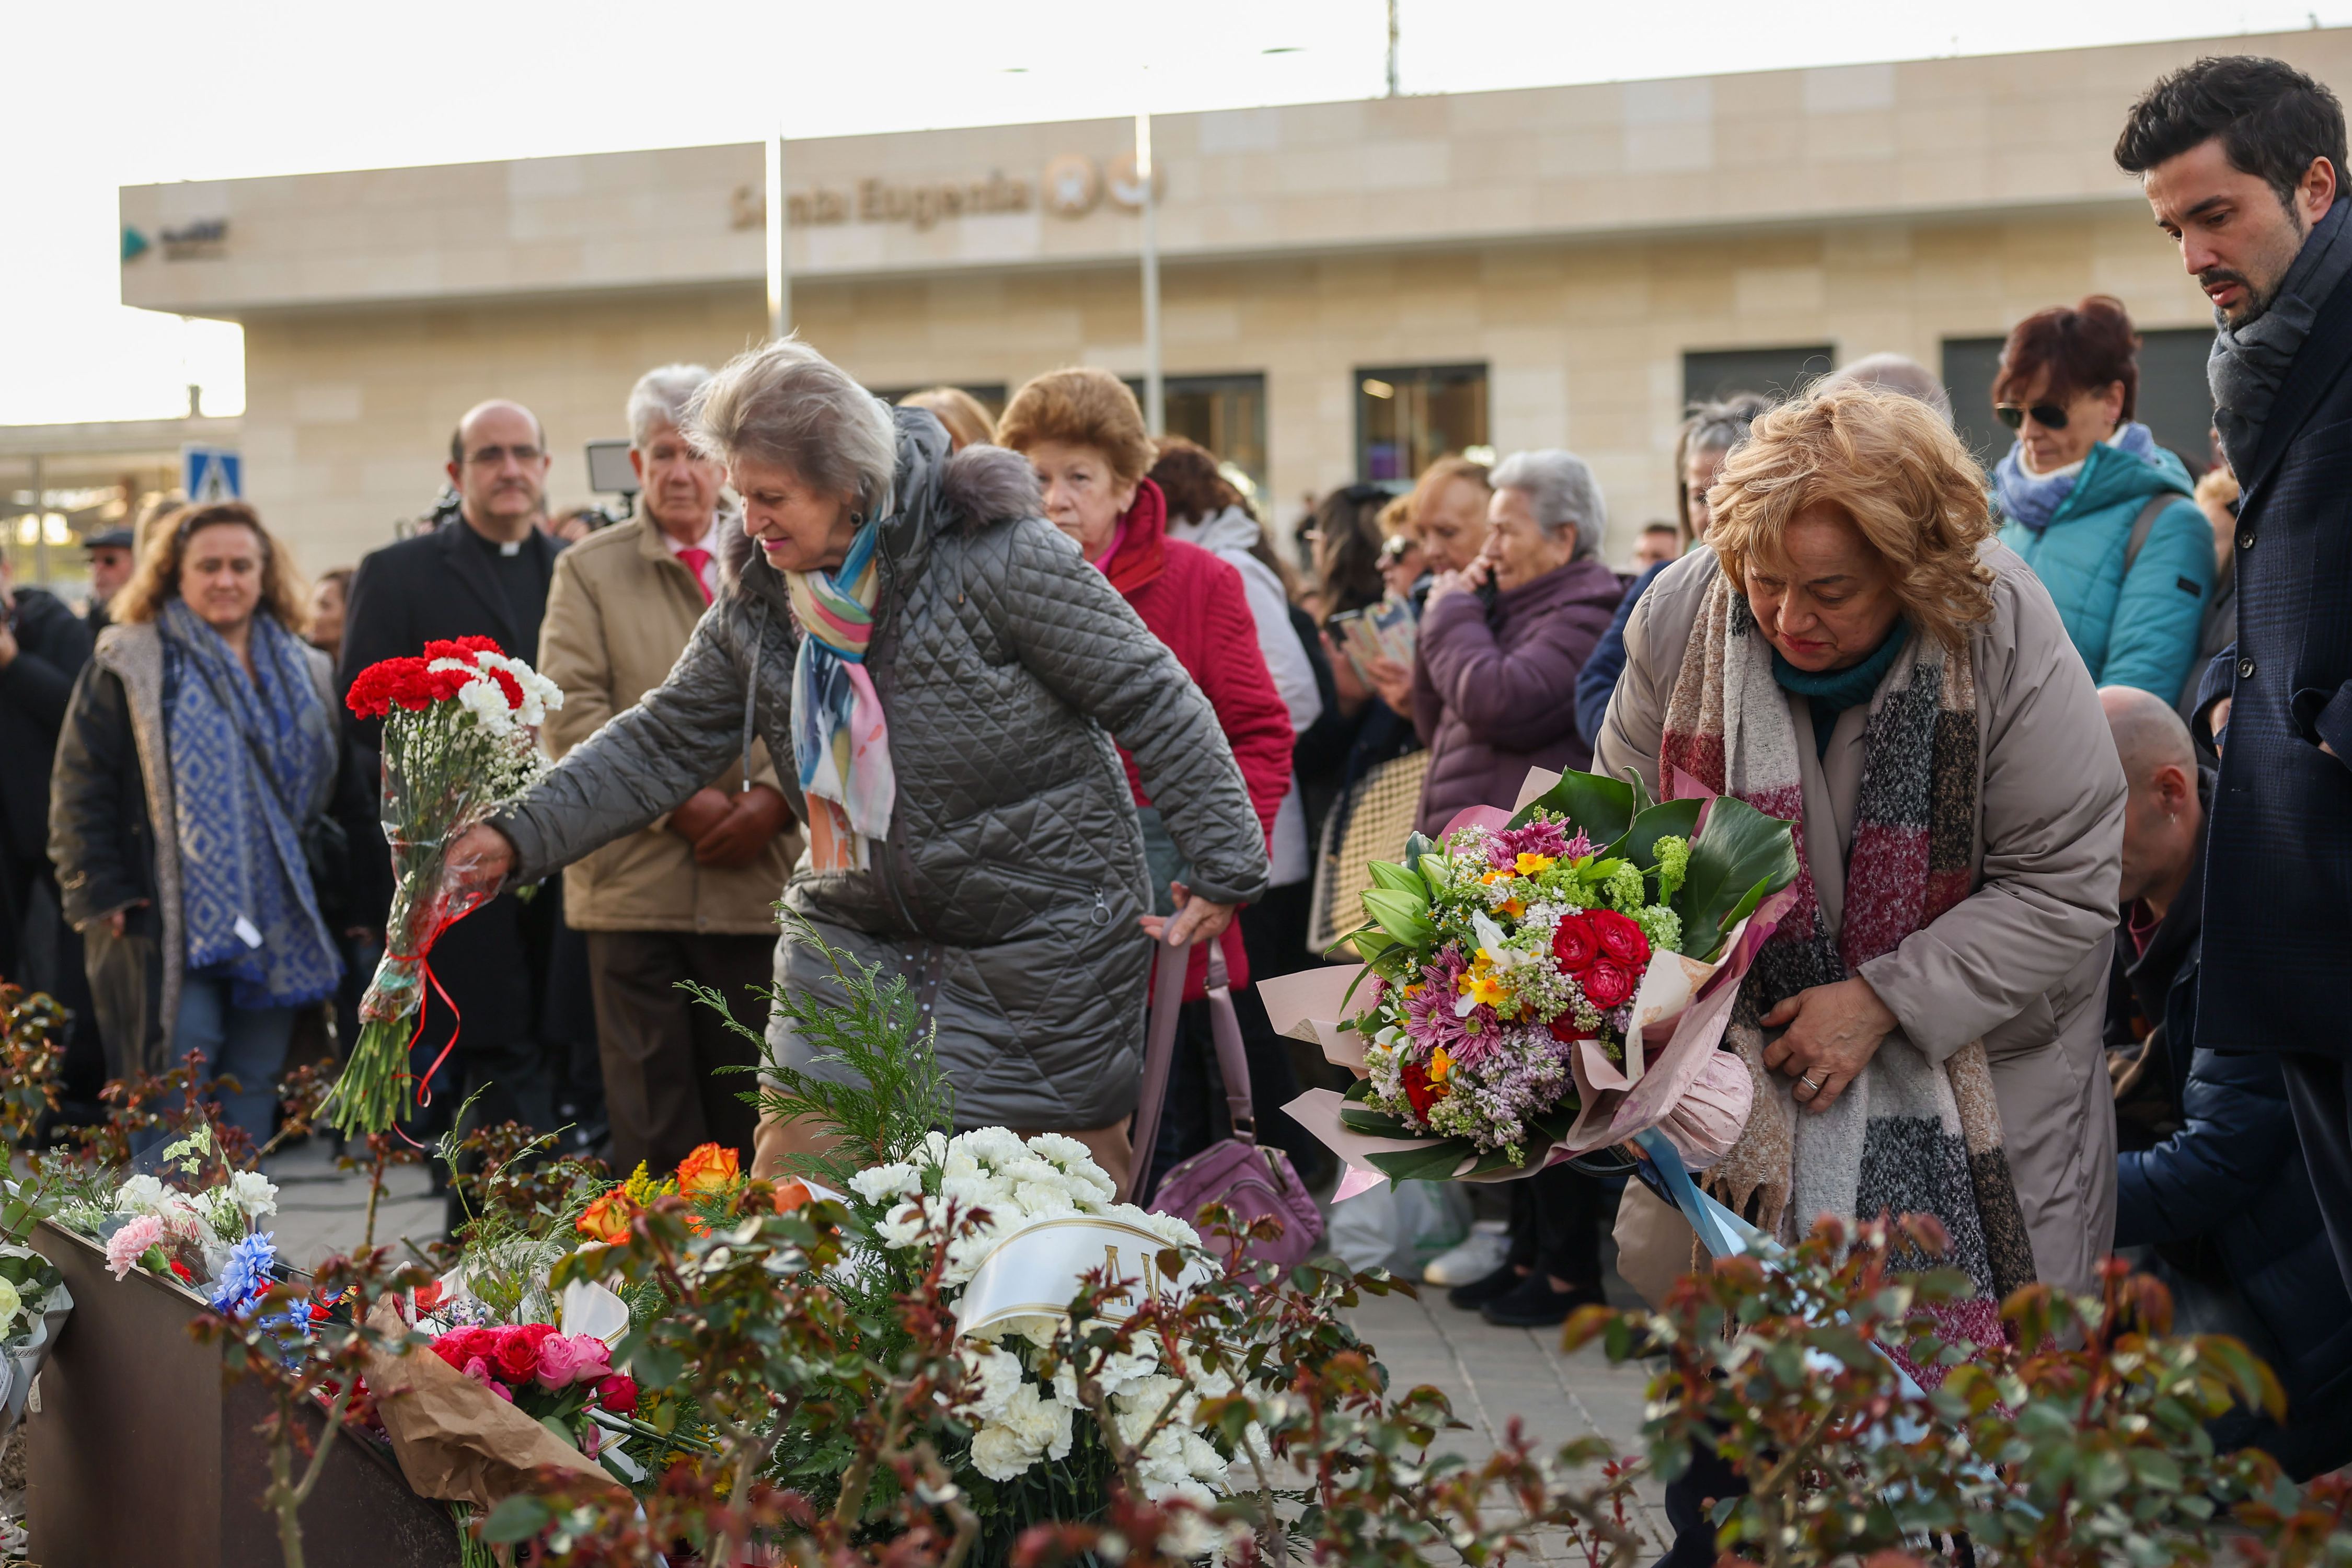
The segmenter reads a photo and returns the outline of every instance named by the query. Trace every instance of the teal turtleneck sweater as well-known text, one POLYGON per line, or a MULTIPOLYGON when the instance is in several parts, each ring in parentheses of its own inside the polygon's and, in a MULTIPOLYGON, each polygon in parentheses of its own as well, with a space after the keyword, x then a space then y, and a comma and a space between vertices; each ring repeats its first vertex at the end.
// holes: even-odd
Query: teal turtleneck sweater
POLYGON ((1907 640, 1907 629, 1899 619, 1878 647, 1859 664, 1841 670, 1809 672, 1791 665, 1776 648, 1771 655, 1774 677, 1782 689, 1808 698, 1817 759, 1823 758, 1839 715, 1847 708, 1866 703, 1907 640))

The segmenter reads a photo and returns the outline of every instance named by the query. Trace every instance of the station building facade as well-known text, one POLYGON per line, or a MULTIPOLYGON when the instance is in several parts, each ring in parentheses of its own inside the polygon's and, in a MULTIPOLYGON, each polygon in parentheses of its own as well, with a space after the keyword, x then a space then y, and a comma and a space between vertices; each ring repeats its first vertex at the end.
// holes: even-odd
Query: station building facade
MULTIPOLYGON (((1154 120, 1169 420, 1251 474, 1270 516, 1287 527, 1312 495, 1357 479, 1399 480, 1442 450, 1566 446, 1591 460, 1610 499, 1612 559, 1673 506, 1670 447, 1685 401, 1731 389, 1777 390, 1863 353, 1895 350, 1942 370, 1973 445, 2000 452, 1986 398, 1999 339, 2022 315, 2098 290, 2121 297, 2146 334, 2144 413, 2165 443, 2202 463, 2210 310, 2110 153, 2127 103, 2160 72, 2210 52, 2266 52, 2352 90, 2352 28, 2272 36, 1170 115, 1154 120)), ((541 415, 557 458, 551 500, 588 499, 583 443, 624 435, 625 394, 643 369, 678 359, 717 363, 765 333, 763 150, 746 144, 123 188, 125 302, 244 324, 247 399, 241 433, 248 492, 315 570, 355 559, 433 500, 456 416, 484 396, 513 396, 541 415)), ((1140 377, 1144 356, 1131 121, 1086 121, 800 141, 787 150, 788 243, 798 330, 878 393, 950 382, 995 403, 1032 374, 1076 363, 1140 377)))

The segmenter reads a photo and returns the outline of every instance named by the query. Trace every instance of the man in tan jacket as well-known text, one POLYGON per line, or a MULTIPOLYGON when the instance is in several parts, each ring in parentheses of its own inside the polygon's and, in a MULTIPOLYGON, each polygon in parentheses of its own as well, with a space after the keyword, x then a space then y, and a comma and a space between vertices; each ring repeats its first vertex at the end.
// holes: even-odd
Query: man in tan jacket
MULTIPOLYGON (((773 908, 802 845, 799 831, 763 747, 751 745, 748 782, 738 764, 651 826, 602 848, 566 871, 565 919, 587 935, 615 1167, 625 1173, 643 1160, 657 1176, 706 1141, 738 1149, 748 1171, 757 1114, 740 1098, 755 1087, 751 1074, 716 1072, 723 1065, 755 1065, 756 1047, 677 985, 690 980, 725 994, 736 1019, 757 1034, 765 1025, 776 930, 773 908)), ((539 667, 567 693, 564 708, 550 713, 542 736, 557 759, 663 682, 719 587, 719 550, 737 516, 722 500, 723 467, 696 455, 677 428, 687 401, 711 374, 700 365, 669 365, 646 374, 628 398, 633 464, 644 487, 634 519, 576 542, 557 560, 539 651, 539 667)))

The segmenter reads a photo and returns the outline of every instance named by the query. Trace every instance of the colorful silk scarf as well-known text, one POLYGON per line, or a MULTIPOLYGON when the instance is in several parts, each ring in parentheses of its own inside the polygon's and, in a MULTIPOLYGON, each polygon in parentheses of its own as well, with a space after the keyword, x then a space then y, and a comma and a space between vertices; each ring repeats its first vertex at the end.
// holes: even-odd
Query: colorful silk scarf
MULTIPOLYGON (((1756 1093, 1749 1121, 1734 1150, 1706 1175, 1730 1204, 1790 1241, 1825 1212, 1851 1223, 1887 1214, 1934 1213, 1951 1239, 1945 1265, 1967 1271, 1981 1294, 1946 1315, 1978 1343, 1999 1341, 1998 1303, 2035 1277, 2031 1249, 2005 1154, 1988 1061, 1979 1040, 1937 1062, 1897 1034, 1890 1036, 1829 1110, 1800 1113, 1788 1080, 1764 1068, 1762 1015, 1798 991, 1846 979, 1969 896, 1980 743, 1971 659, 1915 635, 1899 654, 1864 730, 1863 773, 1846 873, 1842 929, 1830 936, 1809 864, 1801 863, 1796 901, 1760 952, 1734 1009, 1728 1037, 1748 1067, 1756 1093)), ((1796 824, 1797 843, 1805 845, 1801 762, 1789 698, 1773 676, 1769 648, 1743 596, 1718 574, 1702 605, 1667 709, 1658 765, 1664 794, 1680 776, 1796 824)))
POLYGON ((867 843, 887 837, 895 801, 895 782, 884 711, 864 662, 874 627, 874 611, 879 589, 878 524, 870 521, 858 529, 842 565, 831 572, 784 573, 792 608, 803 634, 794 666, 793 707, 794 740, 801 785, 811 803, 826 802, 835 827, 846 826, 849 862, 862 868, 867 864, 867 843))

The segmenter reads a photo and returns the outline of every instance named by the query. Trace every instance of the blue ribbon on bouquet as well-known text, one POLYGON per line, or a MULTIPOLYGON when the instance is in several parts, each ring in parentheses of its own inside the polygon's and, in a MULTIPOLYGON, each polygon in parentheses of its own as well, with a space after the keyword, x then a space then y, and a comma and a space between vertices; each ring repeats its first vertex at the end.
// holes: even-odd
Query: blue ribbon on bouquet
MULTIPOLYGON (((1697 1188, 1675 1145, 1654 1128, 1634 1139, 1651 1169, 1643 1182, 1674 1203, 1685 1217, 1712 1258, 1746 1254, 1769 1267, 1776 1266, 1783 1252, 1780 1245, 1728 1207, 1697 1188)), ((1873 1347, 1895 1368, 1906 1396, 1920 1396, 1924 1391, 1903 1367, 1874 1342, 1873 1347)), ((1925 1435, 1925 1427, 1906 1420, 1893 1433, 1898 1441, 1911 1442, 1925 1435)), ((1833 1372, 1835 1364, 1819 1352, 1807 1352, 1809 1361, 1817 1358, 1822 1371, 1833 1372)))

